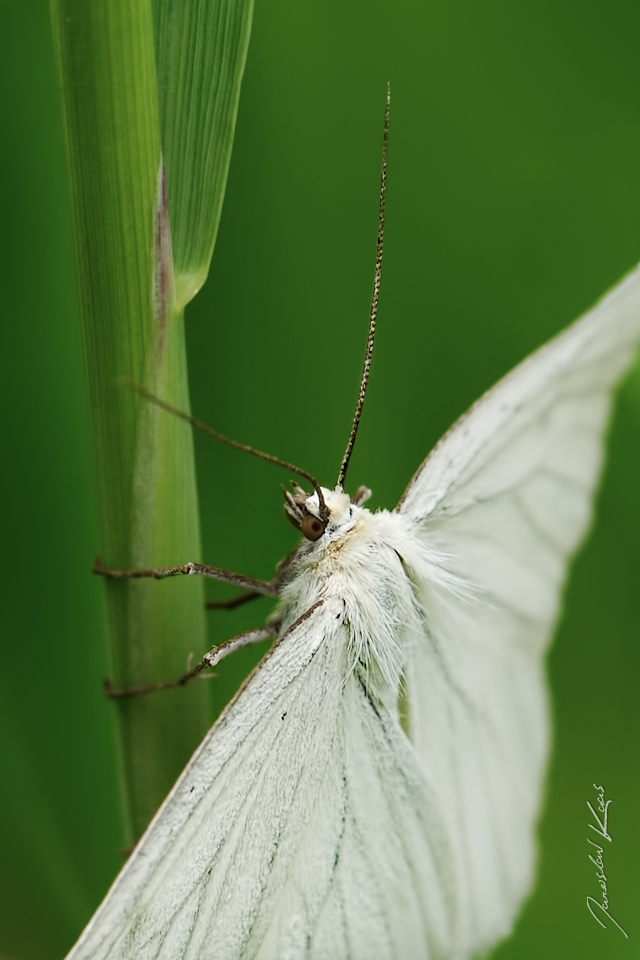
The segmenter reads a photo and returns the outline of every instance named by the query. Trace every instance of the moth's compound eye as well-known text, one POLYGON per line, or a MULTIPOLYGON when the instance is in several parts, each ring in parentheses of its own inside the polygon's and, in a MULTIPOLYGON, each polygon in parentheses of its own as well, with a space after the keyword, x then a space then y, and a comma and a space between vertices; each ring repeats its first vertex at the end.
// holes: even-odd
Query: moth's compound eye
POLYGON ((316 541, 322 536, 328 523, 310 514, 303 518, 301 525, 301 530, 306 539, 312 541, 316 541))

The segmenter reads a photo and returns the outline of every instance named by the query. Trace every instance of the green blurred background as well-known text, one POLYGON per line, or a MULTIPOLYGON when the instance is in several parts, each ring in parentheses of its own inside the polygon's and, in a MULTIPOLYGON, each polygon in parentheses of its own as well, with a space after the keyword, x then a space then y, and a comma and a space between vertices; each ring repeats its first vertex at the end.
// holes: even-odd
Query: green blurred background
MULTIPOLYGON (((258 0, 227 193, 210 279, 186 315, 193 410, 231 436, 288 458, 333 485, 348 433, 362 360, 373 271, 383 107, 387 79, 393 88, 386 243, 377 350, 368 400, 350 472, 350 488, 362 482, 374 488, 373 506, 393 506, 419 462, 452 420, 512 365, 582 312, 640 258, 640 6, 631 0, 485 0, 481 2, 258 0)), ((44 960, 63 957, 119 868, 121 828, 112 718, 99 686, 106 673, 101 585, 89 574, 97 540, 83 365, 75 294, 65 162, 46 0, 0 0, 0 199, 2 295, 2 566, 0 702, 0 958, 44 960)), ((640 540, 640 375, 637 371, 621 393, 595 528, 574 569, 550 666, 556 733, 542 824, 539 881, 511 939, 495 951, 500 960, 640 957, 637 919, 640 799, 638 673, 638 544, 640 540), (598 896, 595 868, 587 859, 587 800, 595 801, 594 780, 614 799, 609 821, 614 840, 605 850, 611 911, 630 936, 602 929, 586 910, 586 896, 598 896)), ((280 470, 196 438, 205 561, 265 578, 296 540, 282 516, 280 470)), ((261 599, 251 610, 211 614, 212 643, 259 622, 270 606, 261 599)), ((257 656, 255 651, 227 660, 210 689, 218 707, 257 656)))

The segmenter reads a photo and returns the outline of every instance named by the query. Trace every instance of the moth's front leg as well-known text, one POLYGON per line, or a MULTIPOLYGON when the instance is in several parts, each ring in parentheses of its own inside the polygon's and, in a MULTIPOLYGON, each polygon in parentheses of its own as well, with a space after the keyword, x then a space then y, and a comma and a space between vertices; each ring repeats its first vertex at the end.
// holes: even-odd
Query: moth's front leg
POLYGON ((95 560, 92 568, 94 573, 114 579, 149 578, 160 579, 183 575, 201 575, 240 587, 244 587, 247 592, 235 597, 219 600, 208 600, 205 605, 207 609, 234 609, 262 596, 279 596, 287 573, 298 551, 298 545, 277 565, 275 577, 270 581, 259 580, 207 565, 190 563, 182 565, 144 569, 119 570, 104 567, 99 557, 95 560))
POLYGON ((245 576, 219 568, 204 564, 190 562, 182 565, 151 568, 145 569, 119 569, 107 568, 103 566, 100 558, 96 558, 93 567, 94 573, 113 579, 130 579, 147 578, 162 579, 170 577, 185 575, 195 575, 208 577, 226 583, 243 588, 256 595, 279 596, 280 582, 278 575, 271 581, 265 581, 245 576))

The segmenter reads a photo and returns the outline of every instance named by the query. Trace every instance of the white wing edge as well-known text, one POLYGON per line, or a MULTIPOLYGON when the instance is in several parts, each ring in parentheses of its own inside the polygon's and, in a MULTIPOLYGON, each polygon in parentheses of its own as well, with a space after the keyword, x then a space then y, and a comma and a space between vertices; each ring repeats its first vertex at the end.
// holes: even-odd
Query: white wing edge
POLYGON ((67 956, 67 960, 89 956, 85 951, 88 946, 94 952, 117 925, 124 922, 136 895, 165 853, 167 848, 210 784, 239 746, 255 727, 268 709, 311 660, 329 634, 342 620, 344 610, 341 602, 333 600, 319 600, 287 629, 257 665, 208 732, 157 812, 77 942, 67 956))
POLYGON ((615 332, 614 346, 623 347, 627 342, 631 354, 640 333, 640 264, 601 298, 593 308, 527 357, 489 389, 447 430, 415 472, 394 510, 421 520, 431 514, 446 495, 451 486, 479 452, 517 411, 521 404, 538 392, 542 384, 567 367, 576 355, 604 333, 604 328, 615 332), (628 317, 635 305, 635 316, 628 317))

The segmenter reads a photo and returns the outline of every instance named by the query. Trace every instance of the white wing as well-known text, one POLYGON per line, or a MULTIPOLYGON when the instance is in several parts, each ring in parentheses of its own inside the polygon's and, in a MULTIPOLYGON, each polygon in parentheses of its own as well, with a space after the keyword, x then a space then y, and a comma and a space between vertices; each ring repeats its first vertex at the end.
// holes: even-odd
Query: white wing
POLYGON ((586 532, 603 455, 603 443, 615 385, 632 361, 640 332, 640 271, 636 269, 588 314, 517 367, 483 397, 445 435, 415 475, 396 510, 416 523, 422 540, 438 547, 448 569, 472 587, 464 600, 436 587, 418 574, 420 599, 425 613, 425 636, 415 645, 407 676, 410 734, 424 767, 437 785, 455 856, 461 905, 461 950, 464 957, 488 946, 510 929, 520 902, 531 886, 535 856, 534 828, 542 789, 549 727, 542 657, 558 614, 561 591, 569 559, 586 532))
POLYGON ((290 630, 261 663, 243 691, 210 732, 144 836, 68 960, 303 960, 424 960, 449 956, 455 916, 451 850, 445 845, 443 825, 427 812, 434 806, 407 739, 395 720, 373 699, 357 669, 347 675, 347 632, 342 601, 326 600, 290 630))

